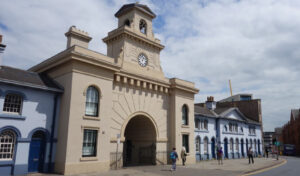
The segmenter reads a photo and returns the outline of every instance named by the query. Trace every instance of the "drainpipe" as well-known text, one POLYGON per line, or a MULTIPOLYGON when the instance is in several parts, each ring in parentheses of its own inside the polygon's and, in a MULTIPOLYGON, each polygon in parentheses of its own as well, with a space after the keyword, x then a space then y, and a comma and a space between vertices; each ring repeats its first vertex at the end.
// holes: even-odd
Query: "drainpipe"
POLYGON ((219 123, 219 118, 217 118, 216 121, 216 136, 217 146, 219 146, 219 142, 221 142, 220 139, 220 134, 219 127, 218 123, 219 125, 218 121, 219 123))
POLYGON ((49 156, 48 171, 51 172, 53 171, 52 164, 53 147, 54 137, 54 133, 56 120, 57 108, 58 97, 58 93, 56 93, 54 99, 54 105, 53 112, 52 123, 51 127, 50 142, 50 152, 49 156))

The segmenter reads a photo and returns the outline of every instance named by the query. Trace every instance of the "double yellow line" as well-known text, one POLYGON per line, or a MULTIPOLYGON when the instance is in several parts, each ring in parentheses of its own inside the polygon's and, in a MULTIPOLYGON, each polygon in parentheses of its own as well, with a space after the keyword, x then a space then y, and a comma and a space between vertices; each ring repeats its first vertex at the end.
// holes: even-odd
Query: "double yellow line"
POLYGON ((241 175, 239 176, 248 176, 260 173, 273 169, 281 166, 287 163, 287 161, 285 158, 284 161, 274 166, 269 167, 261 169, 260 169, 256 171, 241 175))

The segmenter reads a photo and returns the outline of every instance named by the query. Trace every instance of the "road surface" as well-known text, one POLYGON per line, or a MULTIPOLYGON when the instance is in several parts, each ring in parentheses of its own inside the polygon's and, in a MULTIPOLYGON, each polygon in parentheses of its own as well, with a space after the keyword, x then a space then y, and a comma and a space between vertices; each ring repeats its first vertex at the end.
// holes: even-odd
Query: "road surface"
POLYGON ((285 158, 287 161, 287 163, 281 166, 264 172, 257 174, 254 175, 257 176, 295 176, 300 175, 300 158, 294 157, 282 157, 285 158))

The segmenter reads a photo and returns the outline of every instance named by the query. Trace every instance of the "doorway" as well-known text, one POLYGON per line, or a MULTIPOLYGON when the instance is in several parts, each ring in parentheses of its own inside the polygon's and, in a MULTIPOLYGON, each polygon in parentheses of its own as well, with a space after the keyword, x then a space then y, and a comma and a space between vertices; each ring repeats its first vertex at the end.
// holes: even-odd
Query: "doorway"
POLYGON ((225 158, 228 158, 228 140, 226 137, 224 140, 224 148, 225 158))
POLYGON ((215 152, 215 138, 212 138, 211 140, 211 144, 212 158, 215 159, 216 159, 215 152))
POLYGON ((156 163, 156 132, 155 127, 153 123, 148 117, 144 116, 134 116, 128 123, 125 129, 124 138, 125 136, 125 141, 123 147, 123 165, 126 166, 149 165, 155 165, 156 163))
POLYGON ((32 136, 32 138, 30 144, 29 156, 28 167, 28 172, 41 172, 43 171, 45 155, 45 144, 46 142, 45 137, 45 133, 42 131, 36 131, 32 136))

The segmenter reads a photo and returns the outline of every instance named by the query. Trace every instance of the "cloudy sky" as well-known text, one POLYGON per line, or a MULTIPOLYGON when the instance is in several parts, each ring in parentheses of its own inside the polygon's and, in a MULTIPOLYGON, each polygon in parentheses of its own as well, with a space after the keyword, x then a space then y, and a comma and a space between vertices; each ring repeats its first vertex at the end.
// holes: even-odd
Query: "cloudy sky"
MULTIPOLYGON (((154 30, 156 37, 160 39, 166 47, 161 53, 161 61, 162 67, 167 77, 177 77, 195 82, 200 91, 196 98, 196 102, 204 102, 207 96, 213 95, 217 101, 230 95, 228 80, 231 79, 234 94, 241 93, 252 93, 254 97, 262 100, 262 109, 264 126, 265 130, 273 130, 276 126, 281 126, 289 120, 291 108, 300 108, 300 0, 180 0, 176 1, 158 0, 142 0, 139 2, 149 6, 158 16, 154 21, 154 30)), ((113 14, 125 3, 136 2, 129 0, 29 0, 24 1, 18 0, 1 0, 0 13, 0 34, 4 35, 4 43, 8 45, 2 57, 2 64, 25 69, 29 68, 65 49, 66 41, 64 34, 71 25, 75 25, 80 29, 87 31, 93 39, 90 43, 90 49, 106 54, 106 45, 101 41, 109 32, 117 27, 117 20, 113 14)))

